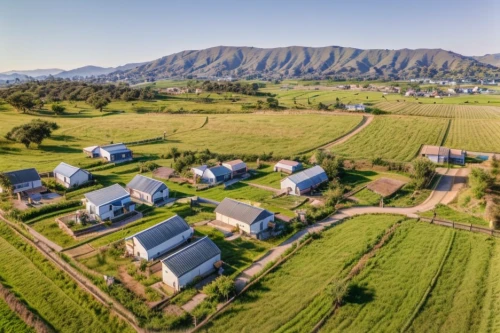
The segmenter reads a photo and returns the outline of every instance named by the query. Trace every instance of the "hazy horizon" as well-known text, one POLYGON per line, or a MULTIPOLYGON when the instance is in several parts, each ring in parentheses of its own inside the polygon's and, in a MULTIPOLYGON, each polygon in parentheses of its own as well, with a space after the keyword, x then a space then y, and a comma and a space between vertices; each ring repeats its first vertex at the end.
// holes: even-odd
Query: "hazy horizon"
POLYGON ((442 49, 468 56, 477 56, 500 53, 500 24, 489 14, 500 11, 500 3, 493 0, 478 0, 473 5, 446 0, 438 3, 428 0, 421 1, 418 5, 382 0, 376 3, 366 0, 349 3, 319 0, 307 1, 289 1, 284 5, 276 1, 255 0, 251 5, 223 0, 215 1, 207 7, 205 2, 197 0, 186 3, 176 0, 167 2, 155 0, 145 4, 113 1, 99 2, 94 0, 69 2, 54 0, 41 3, 33 0, 21 0, 5 5, 0 15, 0 45, 5 52, 0 53, 0 72, 55 68, 67 70, 85 66, 114 67, 126 64, 150 61, 175 53, 187 50, 197 50, 218 46, 245 46, 263 48, 294 46, 323 47, 331 45, 364 49, 442 49))

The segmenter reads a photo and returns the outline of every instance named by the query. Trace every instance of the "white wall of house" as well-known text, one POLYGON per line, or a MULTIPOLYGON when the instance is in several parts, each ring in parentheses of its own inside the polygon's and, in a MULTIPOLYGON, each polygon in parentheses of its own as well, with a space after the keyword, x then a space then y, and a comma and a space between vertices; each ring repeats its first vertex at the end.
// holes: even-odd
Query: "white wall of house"
POLYGON ((160 199, 160 198, 164 199, 168 199, 169 195, 169 190, 170 189, 166 188, 162 191, 159 191, 155 193, 154 192, 153 199, 153 204, 154 202, 154 201, 160 199))
POLYGON ((194 279, 198 276, 204 276, 209 274, 214 271, 214 265, 217 261, 222 260, 220 254, 219 254, 190 271, 180 277, 176 277, 168 268, 165 264, 162 263, 162 270, 163 282, 176 290, 179 290, 184 287, 194 279))
POLYGON ((178 235, 174 237, 167 240, 161 244, 149 250, 146 250, 135 237, 132 238, 133 242, 133 248, 127 245, 127 252, 132 255, 147 260, 151 260, 171 250, 185 242, 192 236, 193 232, 191 228, 178 235))
POLYGON ((291 189, 289 193, 289 194, 293 195, 297 195, 296 190, 296 184, 287 178, 283 180, 282 180, 280 184, 282 190, 285 189, 289 188, 291 189))
POLYGON ((202 181, 208 183, 212 184, 215 183, 215 179, 216 179, 215 175, 208 169, 207 168, 201 177, 202 181))
POLYGON ((54 174, 55 178, 64 186, 67 188, 78 186, 88 182, 89 180, 89 174, 83 171, 83 170, 79 170, 69 178, 57 173, 54 174))
POLYGON ((102 149, 99 149, 99 152, 101 157, 106 159, 107 161, 111 161, 111 157, 110 156, 111 154, 109 152, 102 149))
POLYGON ((149 193, 147 193, 130 188, 128 188, 129 194, 130 192, 131 197, 138 199, 138 200, 147 202, 153 204, 156 200, 161 198, 166 199, 169 197, 169 190, 170 189, 166 188, 162 191, 158 191, 151 196, 149 193))
POLYGON ((268 222, 274 221, 274 214, 260 221, 258 221, 250 225, 246 223, 232 218, 221 214, 222 213, 216 213, 216 220, 226 223, 235 227, 238 226, 240 230, 245 232, 249 234, 257 234, 261 231, 267 229, 268 222), (261 230, 260 226, 262 222, 263 229, 261 230))
POLYGON ((277 163, 274 168, 274 171, 277 172, 282 172, 289 173, 289 174, 293 173, 294 169, 294 167, 292 166, 279 163, 277 163))
POLYGON ((13 193, 17 193, 31 189, 40 187, 42 186, 42 182, 41 180, 37 180, 35 181, 28 182, 24 183, 16 184, 13 185, 14 187, 13 193))

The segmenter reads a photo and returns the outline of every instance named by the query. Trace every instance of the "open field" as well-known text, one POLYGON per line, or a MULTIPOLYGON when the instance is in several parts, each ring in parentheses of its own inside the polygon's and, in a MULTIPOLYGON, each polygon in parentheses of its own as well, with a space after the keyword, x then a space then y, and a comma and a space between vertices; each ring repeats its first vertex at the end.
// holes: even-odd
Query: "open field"
POLYGON ((368 263, 358 276, 353 279, 350 285, 350 293, 346 298, 346 304, 339 309, 322 328, 322 332, 348 332, 389 331, 393 332, 401 330, 419 302, 438 268, 441 260, 445 255, 454 230, 434 227, 414 222, 406 222, 398 228, 390 241, 368 263))
POLYGON ((305 247, 275 271, 267 276, 238 299, 212 323, 205 329, 210 332, 271 332, 276 330, 293 318, 298 313, 326 286, 329 280, 335 277, 344 275, 346 271, 370 246, 375 244, 387 228, 401 219, 400 217, 381 215, 377 216, 365 216, 357 217, 327 231, 321 237, 305 247))
POLYGON ((448 147, 481 152, 496 152, 500 153, 500 120, 475 120, 455 119, 451 121, 449 133, 444 144, 448 147))
POLYGON ((74 114, 57 117, 41 117, 47 120, 56 121, 60 127, 50 139, 45 140, 39 148, 25 149, 22 145, 6 141, 3 137, 11 128, 40 117, 12 112, 0 112, 4 121, 0 122, 0 153, 5 156, 0 163, 0 171, 8 170, 36 164, 39 171, 49 171, 62 161, 75 165, 84 165, 92 162, 82 154, 82 148, 89 146, 114 142, 125 142, 163 136, 167 132, 167 141, 131 147, 135 154, 159 155, 164 154, 173 146, 183 150, 208 149, 221 153, 234 153, 259 154, 272 152, 276 155, 293 156, 304 150, 308 150, 329 142, 346 133, 357 125, 363 118, 359 115, 336 115, 328 116, 316 114, 292 115, 247 115, 214 115, 204 116, 194 115, 140 114, 134 113, 112 114, 89 110, 79 115, 74 114))
POLYGON ((437 119, 418 117, 396 116, 377 116, 371 124, 365 129, 346 142, 332 148, 333 152, 338 154, 347 158, 362 159, 370 159, 379 157, 390 160, 408 161, 414 158, 417 154, 422 144, 440 145, 445 135, 449 120, 445 119, 437 119))
POLYGON ((15 333, 20 332, 33 333, 36 331, 27 325, 16 313, 12 311, 4 300, 4 299, 0 297, 0 332, 10 333, 9 332, 15 333))
MULTIPOLYGON (((420 104, 413 102, 381 102, 375 106, 381 110, 397 114, 432 117, 454 118, 465 119, 500 119, 500 106, 486 106, 464 105, 444 104, 438 98, 436 104, 420 104)), ((472 100, 476 96, 471 96, 472 100)))
POLYGON ((436 211, 436 219, 442 219, 462 223, 469 223, 485 227, 489 227, 489 223, 485 219, 468 214, 454 209, 448 206, 438 205, 435 210, 431 211, 423 212, 420 215, 425 217, 432 218, 436 211))
POLYGON ((71 278, 57 269, 32 247, 26 244, 3 223, 0 226, 0 276, 5 283, 11 286, 13 291, 31 307, 36 310, 41 317, 48 322, 59 332, 73 332, 77 331, 88 332, 115 332, 130 331, 130 329, 117 319, 112 317, 104 307, 76 285, 71 278))

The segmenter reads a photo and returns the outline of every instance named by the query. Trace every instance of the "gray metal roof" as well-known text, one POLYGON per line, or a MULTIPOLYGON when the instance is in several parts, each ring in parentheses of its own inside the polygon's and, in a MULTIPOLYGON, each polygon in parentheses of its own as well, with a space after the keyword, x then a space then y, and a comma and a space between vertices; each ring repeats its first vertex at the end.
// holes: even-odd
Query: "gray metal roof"
POLYGON ((209 168, 209 169, 216 177, 219 176, 224 175, 231 174, 231 170, 223 166, 217 166, 215 167, 209 168))
POLYGON ((190 229, 189 225, 180 216, 176 215, 168 219, 155 225, 136 234, 127 238, 128 239, 135 237, 146 250, 149 250, 159 245, 168 241, 172 238, 190 229))
POLYGON ((91 192, 85 194, 86 199, 91 202, 95 205, 98 206, 129 196, 129 194, 123 187, 118 184, 114 184, 114 185, 104 188, 91 192))
POLYGON ((324 170, 319 166, 315 166, 290 176, 287 178, 295 184, 301 190, 307 189, 313 186, 316 186, 328 180, 328 178, 324 170))
POLYGON ((70 165, 63 162, 61 162, 54 170, 55 175, 56 173, 64 176, 69 178, 73 175, 78 171, 81 170, 88 174, 88 172, 84 170, 70 165))
POLYGON ((125 187, 129 188, 153 195, 155 193, 159 190, 163 190, 167 188, 167 187, 163 182, 147 177, 140 175, 136 175, 125 187))
POLYGON ((205 237, 193 243, 177 252, 162 260, 162 263, 166 265, 175 276, 180 277, 216 256, 221 254, 221 251, 211 239, 206 236, 205 237))
POLYGON ((216 207, 215 212, 232 218, 247 224, 250 225, 261 220, 273 215, 274 214, 266 210, 234 200, 229 198, 226 198, 216 207))
POLYGON ((29 182, 40 180, 40 177, 37 171, 33 168, 28 168, 30 169, 25 169, 7 172, 4 173, 5 177, 6 175, 10 181, 11 185, 19 184, 29 182))
POLYGON ((100 149, 104 150, 110 153, 118 153, 131 151, 122 143, 116 143, 118 144, 114 144, 102 146, 101 145, 100 149))

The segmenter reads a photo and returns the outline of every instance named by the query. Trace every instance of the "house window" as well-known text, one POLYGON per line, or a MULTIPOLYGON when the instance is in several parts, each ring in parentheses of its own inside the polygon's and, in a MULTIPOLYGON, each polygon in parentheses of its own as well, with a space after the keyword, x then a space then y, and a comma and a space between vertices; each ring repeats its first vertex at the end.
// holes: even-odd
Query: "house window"
POLYGON ((126 158, 126 154, 122 154, 122 159, 126 158))
POLYGON ((112 209, 112 205, 109 205, 109 209, 111 212, 112 209))
POLYGON ((260 222, 260 229, 262 232, 263 228, 263 222, 260 222))
POLYGON ((140 256, 140 252, 137 252, 137 256, 140 256))

